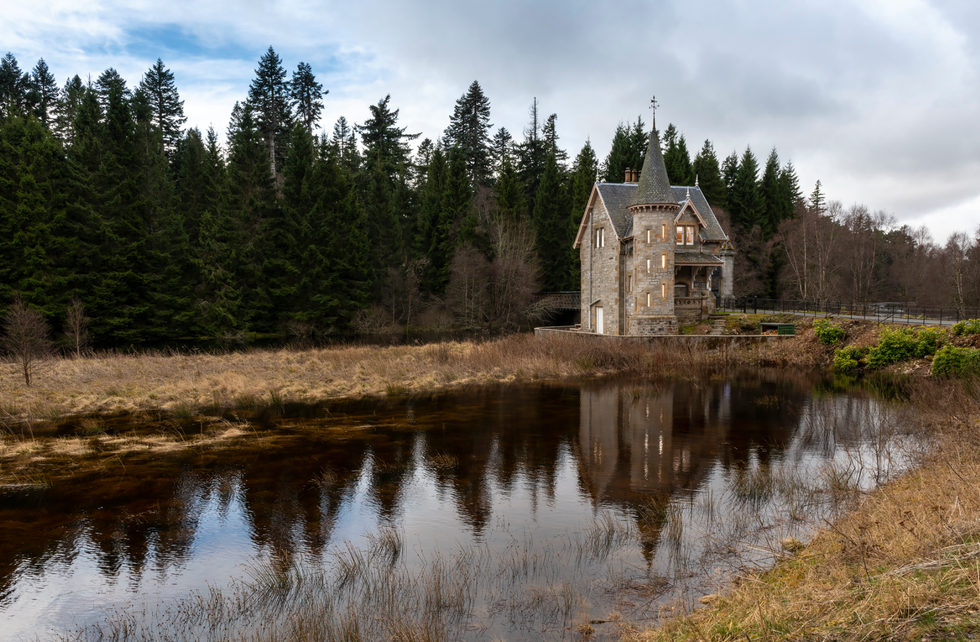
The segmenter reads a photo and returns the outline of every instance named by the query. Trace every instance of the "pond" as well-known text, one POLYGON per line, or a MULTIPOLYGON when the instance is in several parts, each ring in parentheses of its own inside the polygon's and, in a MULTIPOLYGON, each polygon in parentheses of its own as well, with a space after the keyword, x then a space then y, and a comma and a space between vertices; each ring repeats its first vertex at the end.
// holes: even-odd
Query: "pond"
POLYGON ((762 370, 690 381, 622 381, 494 387, 422 398, 396 398, 292 408, 276 420, 276 439, 258 438, 247 448, 184 451, 165 457, 134 457, 47 488, 5 491, 0 497, 0 628, 3 639, 235 639, 481 639, 617 639, 625 628, 649 626, 659 617, 696 606, 699 597, 717 591, 736 571, 772 563, 788 536, 804 540, 852 496, 900 470, 910 456, 899 409, 859 389, 835 392, 816 376, 797 372, 762 370))

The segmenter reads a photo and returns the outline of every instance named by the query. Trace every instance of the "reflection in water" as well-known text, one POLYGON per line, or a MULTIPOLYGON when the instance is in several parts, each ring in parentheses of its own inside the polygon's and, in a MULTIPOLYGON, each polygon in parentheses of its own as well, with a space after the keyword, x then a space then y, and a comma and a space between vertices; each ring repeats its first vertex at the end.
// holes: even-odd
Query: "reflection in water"
MULTIPOLYGON (((280 420, 281 437, 250 449, 176 454, 170 458, 138 459, 114 470, 80 473, 70 486, 0 496, 0 630, 22 637, 96 621, 107 607, 163 602, 243 577, 243 564, 251 559, 303 557, 330 561, 343 541, 366 545, 367 535, 389 525, 404 535, 409 567, 437 551, 476 545, 493 554, 509 555, 516 541, 559 542, 632 532, 614 558, 596 554, 580 567, 579 581, 608 582, 615 567, 619 593, 591 594, 575 613, 595 617, 625 605, 654 602, 651 586, 708 590, 704 574, 717 572, 732 542, 760 544, 758 533, 787 518, 826 510, 800 480, 830 466, 871 473, 854 483, 877 481, 894 457, 875 429, 887 420, 885 407, 858 393, 811 396, 815 382, 800 374, 759 371, 733 379, 596 384, 573 387, 493 388, 425 399, 346 403, 304 410, 304 420, 280 420), (642 583, 645 593, 630 602, 630 583, 642 583), (756 525, 746 522, 745 502, 754 502, 756 525), (628 578, 623 568, 641 569, 628 578)), ((529 628, 484 603, 467 626, 517 639, 529 628)), ((535 637, 545 630, 560 638, 568 634, 563 626, 536 616, 535 637)), ((800 534, 808 528, 801 520, 788 520, 783 531, 800 534)), ((651 617, 636 607, 634 617, 651 617)))

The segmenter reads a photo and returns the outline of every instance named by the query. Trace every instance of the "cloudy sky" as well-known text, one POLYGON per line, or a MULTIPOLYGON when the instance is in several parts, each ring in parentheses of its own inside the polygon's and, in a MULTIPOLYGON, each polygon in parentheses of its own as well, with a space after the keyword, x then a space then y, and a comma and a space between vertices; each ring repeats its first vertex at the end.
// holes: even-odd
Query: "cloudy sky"
POLYGON ((371 105, 390 93, 403 125, 434 139, 445 129, 454 104, 475 78, 491 101, 492 122, 520 137, 532 99, 537 97, 542 115, 557 113, 560 139, 572 157, 589 138, 601 159, 606 155, 617 123, 641 116, 650 124, 649 99, 656 93, 660 128, 672 121, 685 135, 692 154, 709 138, 721 157, 750 145, 762 162, 774 146, 783 162, 792 160, 807 194, 819 178, 828 198, 889 212, 902 224, 927 225, 940 243, 953 231, 974 232, 980 225, 980 4, 973 0, 625 0, 610 2, 563 0, 472 2, 465 0, 395 1, 391 0, 209 1, 38 0, 6 7, 0 20, 0 49, 13 52, 25 70, 43 56, 61 84, 72 74, 95 76, 113 66, 133 85, 158 57, 174 72, 191 126, 224 128, 234 102, 244 98, 259 58, 271 44, 291 71, 303 60, 329 90, 322 125, 329 129, 339 115, 363 123, 371 105))

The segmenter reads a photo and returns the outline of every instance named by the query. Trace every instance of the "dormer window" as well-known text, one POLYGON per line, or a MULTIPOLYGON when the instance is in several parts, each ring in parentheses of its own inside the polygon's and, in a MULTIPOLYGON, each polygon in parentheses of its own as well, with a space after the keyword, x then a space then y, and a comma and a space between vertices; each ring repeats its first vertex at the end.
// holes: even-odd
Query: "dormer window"
POLYGON ((682 226, 678 225, 676 228, 676 245, 694 245, 695 231, 695 226, 682 226))

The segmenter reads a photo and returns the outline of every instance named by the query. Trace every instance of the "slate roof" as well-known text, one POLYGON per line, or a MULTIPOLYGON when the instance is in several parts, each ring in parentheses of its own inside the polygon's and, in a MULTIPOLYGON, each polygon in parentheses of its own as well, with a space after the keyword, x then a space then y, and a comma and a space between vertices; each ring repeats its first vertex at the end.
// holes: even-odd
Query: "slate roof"
POLYGON ((672 193, 660 147, 659 139, 656 130, 652 130, 640 177, 634 197, 630 204, 634 205, 647 204, 662 204, 677 202, 672 193))
MULTIPOLYGON (((635 201, 638 188, 637 184, 596 183, 597 188, 613 224, 618 238, 622 239, 630 237, 633 232, 633 221, 627 207, 635 201)), ((704 219, 706 226, 699 232, 703 241, 725 241, 729 239, 722 229, 699 187, 671 186, 671 198, 668 202, 683 203, 687 198, 689 189, 691 202, 704 219)))
POLYGON ((719 258, 710 254, 689 250, 675 250, 674 261, 675 265, 689 265, 693 264, 702 265, 722 265, 723 261, 719 258))
POLYGON ((683 203, 687 197, 688 189, 690 189, 690 198, 694 206, 704 219, 706 226, 700 233, 702 239, 708 241, 723 241, 729 239, 722 229, 702 192, 699 187, 676 186, 672 186, 671 189, 674 199, 679 203, 683 203))

